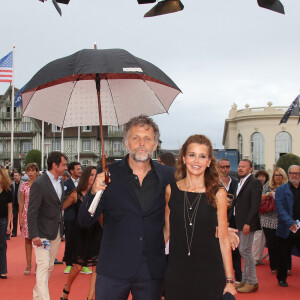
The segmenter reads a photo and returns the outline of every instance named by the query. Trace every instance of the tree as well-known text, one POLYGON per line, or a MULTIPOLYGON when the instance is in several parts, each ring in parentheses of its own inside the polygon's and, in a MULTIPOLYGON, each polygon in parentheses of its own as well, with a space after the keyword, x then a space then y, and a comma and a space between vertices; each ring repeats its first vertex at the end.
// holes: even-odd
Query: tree
POLYGON ((276 166, 279 167, 283 168, 286 172, 287 174, 288 168, 292 165, 300 165, 300 157, 291 153, 281 155, 277 162, 276 166))
POLYGON ((25 163, 26 165, 30 163, 37 163, 39 167, 40 171, 41 169, 41 151, 37 150, 30 150, 27 154, 25 159, 25 163))

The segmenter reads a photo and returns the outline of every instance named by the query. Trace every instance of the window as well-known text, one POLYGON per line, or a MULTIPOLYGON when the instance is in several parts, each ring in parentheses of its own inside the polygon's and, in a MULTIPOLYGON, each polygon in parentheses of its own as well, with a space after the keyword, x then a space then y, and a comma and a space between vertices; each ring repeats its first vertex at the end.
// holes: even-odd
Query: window
POLYGON ((52 132, 61 132, 61 128, 60 127, 56 125, 52 125, 52 132))
POLYGON ((30 132, 31 130, 31 123, 29 122, 22 122, 22 131, 25 132, 30 132))
POLYGON ((3 142, 0 142, 0 153, 4 152, 3 151, 4 146, 3 148, 3 142))
POLYGON ((92 130, 92 127, 90 126, 83 126, 82 129, 83 132, 90 131, 92 130))
POLYGON ((264 138, 262 134, 258 132, 257 132, 253 134, 251 140, 251 150, 253 166, 255 170, 262 169, 266 168, 265 167, 264 160, 264 138))
POLYGON ((54 140, 53 143, 53 151, 61 151, 61 141, 59 140, 54 140))
POLYGON ((82 163, 82 167, 87 167, 89 165, 89 161, 87 160, 83 160, 82 163))
POLYGON ((121 151, 121 142, 117 141, 114 141, 113 144, 113 154, 116 155, 116 154, 120 155, 121 151))
POLYGON ((239 158, 240 160, 243 159, 243 138, 241 134, 238 134, 238 144, 239 158))
POLYGON ((30 151, 31 149, 32 151, 32 142, 22 142, 21 147, 22 152, 25 152, 26 153, 30 151))
POLYGON ((86 152, 90 152, 91 150, 91 141, 89 140, 83 140, 83 151, 86 152))
POLYGON ((292 151, 292 139, 291 135, 287 132, 282 131, 277 134, 275 140, 275 163, 276 163, 280 156, 287 153, 291 153, 292 151))
POLYGON ((122 130, 122 128, 118 126, 111 126, 112 133, 113 132, 121 132, 122 130))

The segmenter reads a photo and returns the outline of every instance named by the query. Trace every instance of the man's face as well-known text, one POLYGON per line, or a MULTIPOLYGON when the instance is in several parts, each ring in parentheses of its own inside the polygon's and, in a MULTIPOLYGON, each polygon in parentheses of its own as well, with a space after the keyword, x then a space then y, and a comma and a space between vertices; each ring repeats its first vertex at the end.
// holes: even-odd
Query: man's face
POLYGON ((21 178, 21 175, 19 173, 15 172, 14 175, 14 181, 17 183, 19 183, 21 178))
POLYGON ((156 148, 158 143, 155 141, 155 137, 153 128, 149 126, 132 126, 129 131, 125 143, 126 148, 128 149, 130 158, 137 162, 144 162, 148 161, 151 157, 153 152, 156 148))
POLYGON ((250 163, 246 161, 240 161, 238 168, 238 176, 241 178, 243 178, 250 174, 252 172, 252 168, 250 167, 250 163))
POLYGON ((56 176, 62 176, 67 169, 67 162, 65 158, 63 157, 61 157, 61 161, 59 165, 58 166, 54 163, 53 162, 52 169, 56 176))
POLYGON ((219 170, 223 177, 227 177, 229 175, 230 171, 230 162, 225 160, 221 160, 219 163, 219 170))
POLYGON ((291 167, 288 174, 289 178, 289 180, 294 186, 298 186, 300 181, 300 167, 298 166, 295 166, 291 167))
POLYGON ((82 172, 81 165, 75 165, 73 170, 70 170, 71 176, 75 179, 79 179, 77 178, 81 177, 82 172))

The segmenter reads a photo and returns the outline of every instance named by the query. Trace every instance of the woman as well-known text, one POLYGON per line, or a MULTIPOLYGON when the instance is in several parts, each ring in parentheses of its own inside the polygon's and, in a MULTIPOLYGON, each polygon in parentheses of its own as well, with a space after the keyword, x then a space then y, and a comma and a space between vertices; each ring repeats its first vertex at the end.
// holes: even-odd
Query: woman
MULTIPOLYGON (((258 230, 256 231, 255 231, 253 243, 252 247, 253 257, 255 261, 255 265, 262 265, 265 263, 262 261, 264 249, 266 242, 265 236, 263 230, 258 230)), ((269 175, 265 170, 261 169, 256 172, 254 176, 261 181, 263 187, 269 180, 269 175)))
MULTIPOLYGON (((99 220, 99 223, 95 223, 91 228, 82 228, 76 223, 71 236, 72 257, 73 265, 71 269, 61 297, 61 300, 67 299, 74 281, 83 267, 86 266, 92 266, 92 273, 88 296, 88 300, 93 298, 95 292, 96 268, 100 246, 100 242, 102 235, 102 231, 99 220)), ((70 194, 63 204, 63 210, 73 204, 75 205, 76 218, 77 220, 78 211, 85 195, 93 184, 96 174, 96 167, 88 166, 83 171, 77 189, 70 193, 70 194)))
POLYGON ((20 188, 19 215, 21 234, 25 239, 25 247, 26 261, 27 265, 23 275, 31 275, 32 259, 32 242, 29 238, 28 232, 27 213, 28 209, 29 201, 30 188, 32 184, 39 175, 39 169, 37 163, 29 163, 25 168, 27 176, 30 177, 28 181, 23 183, 20 188))
POLYGON ((1 168, 0 171, 0 279, 7 279, 6 272, 7 274, 7 259, 6 255, 7 249, 6 235, 10 235, 11 231, 11 227, 12 207, 12 199, 10 185, 11 185, 11 181, 8 174, 7 174, 6 170, 1 168))
MULTIPOLYGON (((270 212, 259 215, 261 216, 261 225, 266 238, 269 255, 271 272, 276 275, 278 267, 278 256, 276 242, 277 215, 276 210, 270 212)), ((275 193, 277 188, 288 181, 286 173, 282 168, 277 167, 273 172, 270 181, 266 183, 263 188, 262 201, 268 196, 275 198, 275 193)))
POLYGON ((197 300, 201 299, 210 300, 216 300, 226 293, 236 294, 234 283, 234 276, 227 221, 227 194, 225 190, 219 183, 219 176, 216 165, 216 161, 213 156, 211 142, 204 135, 194 135, 189 137, 181 149, 177 161, 175 177, 177 182, 166 187, 165 240, 170 239, 170 251, 165 283, 166 299, 171 300, 197 300), (219 240, 215 236, 216 227, 218 227, 219 240))

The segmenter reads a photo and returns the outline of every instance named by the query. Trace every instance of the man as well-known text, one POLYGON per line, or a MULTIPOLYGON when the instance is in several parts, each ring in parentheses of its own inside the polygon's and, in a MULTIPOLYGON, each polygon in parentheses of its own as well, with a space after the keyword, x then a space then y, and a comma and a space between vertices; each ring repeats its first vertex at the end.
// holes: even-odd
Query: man
POLYGON ((18 218, 19 206, 19 198, 20 194, 19 191, 19 187, 25 182, 21 180, 21 175, 19 171, 15 170, 13 176, 14 180, 12 184, 12 191, 13 211, 13 226, 12 233, 11 237, 16 237, 17 235, 18 218))
POLYGON ((33 300, 50 300, 48 285, 48 281, 54 266, 54 261, 61 239, 63 232, 62 205, 64 198, 64 187, 60 178, 67 169, 66 162, 67 158, 62 152, 51 152, 48 157, 47 162, 47 166, 48 170, 34 181, 30 189, 30 198, 28 210, 28 221, 29 239, 32 239, 37 263, 36 276, 36 284, 33 291, 33 300))
POLYGON ((253 241, 255 231, 260 229, 259 210, 262 193, 262 185, 260 181, 252 176, 252 162, 246 158, 240 161, 238 168, 238 175, 240 179, 237 189, 232 209, 230 213, 230 221, 235 222, 239 237, 240 238, 239 251, 244 261, 244 266, 242 276, 242 280, 237 287, 237 292, 244 293, 256 292, 258 289, 258 284, 255 264, 251 248, 253 241))
POLYGON ((101 212, 103 213, 105 228, 103 234, 97 268, 96 299, 117 300, 127 299, 130 292, 135 300, 160 300, 162 292, 162 280, 164 276, 165 268, 164 238, 163 233, 165 205, 165 187, 174 180, 174 172, 172 168, 163 165, 152 161, 151 157, 158 144, 159 138, 159 129, 151 118, 142 115, 130 120, 124 127, 124 137, 125 145, 129 153, 122 161, 109 166, 110 177, 111 181, 104 192, 94 217, 89 216, 88 208, 96 192, 107 187, 102 185, 104 178, 103 173, 98 174, 90 193, 85 198, 83 203, 80 207, 78 221, 80 225, 87 226, 97 221, 101 212))
MULTIPOLYGON (((74 225, 75 219, 75 212, 74 205, 71 206, 64 210, 64 222, 65 244, 65 249, 63 261, 65 261, 66 265, 64 272, 65 274, 69 273, 72 267, 72 248, 70 244, 71 235, 72 229, 74 225)), ((68 167, 68 171, 70 174, 70 178, 64 182, 65 194, 66 199, 70 193, 76 188, 77 188, 82 172, 81 164, 78 162, 71 162, 68 167)), ((93 272, 88 268, 83 266, 81 273, 87 274, 91 274, 93 272)))
POLYGON ((276 208, 278 216, 278 224, 276 234, 278 237, 278 250, 279 262, 277 278, 279 286, 284 287, 288 287, 286 280, 287 276, 288 264, 291 249, 294 244, 300 252, 300 231, 296 224, 296 220, 300 220, 300 188, 299 184, 300 180, 300 165, 291 165, 288 170, 289 181, 276 189, 275 198, 276 208))
MULTIPOLYGON (((218 166, 220 174, 220 180, 229 195, 228 196, 228 197, 232 197, 232 201, 236 192, 238 184, 238 180, 234 177, 230 175, 231 168, 229 160, 225 158, 223 158, 219 161, 218 166)), ((236 282, 240 283, 242 280, 241 261, 241 257, 238 248, 236 248, 236 249, 232 251, 232 256, 233 266, 235 274, 235 278, 236 282)), ((236 228, 236 225, 233 217, 229 225, 232 228, 236 228)), ((230 209, 229 212, 230 214, 230 209)))

